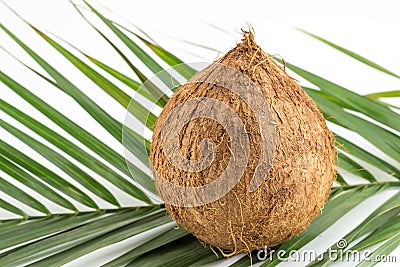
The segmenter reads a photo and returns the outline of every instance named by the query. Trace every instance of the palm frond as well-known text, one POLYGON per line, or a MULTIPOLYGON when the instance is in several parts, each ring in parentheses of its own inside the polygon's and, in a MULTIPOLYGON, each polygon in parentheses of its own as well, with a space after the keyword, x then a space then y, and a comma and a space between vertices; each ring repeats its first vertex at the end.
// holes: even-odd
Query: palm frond
MULTIPOLYGON (((0 220, 0 266, 12 265, 59 266, 105 247, 113 245, 146 232, 146 236, 124 253, 104 262, 105 266, 197 266, 223 260, 222 254, 207 246, 203 246, 198 240, 176 225, 166 213, 163 205, 153 204, 150 196, 143 188, 156 192, 148 168, 149 140, 134 129, 126 129, 122 123, 106 112, 104 108, 89 97, 54 66, 50 64, 6 27, 0 23, 0 28, 46 72, 47 77, 17 58, 18 62, 54 88, 63 92, 63 97, 72 98, 119 143, 128 140, 127 148, 141 164, 127 161, 122 155, 65 115, 38 97, 15 79, 0 70, 0 80, 5 88, 14 92, 25 100, 34 108, 61 128, 74 142, 60 134, 7 101, 0 100, 0 110, 18 124, 0 119, 0 126, 20 141, 37 152, 53 166, 44 166, 35 156, 31 156, 3 140, 0 140, 0 165, 2 172, 0 179, 0 190, 11 199, 0 199, 0 207, 20 218, 0 220), (117 194, 92 175, 97 175, 142 205, 121 206, 117 194), (42 198, 70 211, 63 213, 54 212, 42 198), (37 199, 19 188, 18 183, 40 195, 42 199, 37 199), (111 209, 98 204, 99 197, 116 207, 111 209), (39 217, 25 210, 27 206, 43 213, 39 217), (123 128, 128 138, 124 141, 122 135, 123 128), (35 133, 30 136, 25 129, 35 133)), ((300 249, 312 241, 363 202, 383 191, 397 191, 394 195, 374 210, 368 217, 342 237, 352 245, 351 249, 364 249, 380 243, 379 247, 372 250, 371 256, 387 254, 399 246, 400 182, 400 171, 397 165, 400 154, 399 122, 400 115, 375 98, 399 96, 397 91, 379 93, 363 96, 287 62, 287 67, 301 77, 315 85, 318 89, 303 87, 323 111, 327 121, 359 134, 373 146, 391 158, 390 162, 383 159, 343 135, 335 135, 339 144, 338 167, 359 178, 359 184, 349 184, 345 173, 337 177, 340 185, 332 188, 329 200, 323 211, 312 223, 306 231, 276 248, 287 251, 300 249), (383 180, 368 168, 368 164, 393 177, 390 181, 383 180)), ((114 50, 130 68, 136 77, 124 74, 64 41, 60 42, 28 22, 27 27, 37 33, 49 47, 57 51, 100 90, 106 92, 115 103, 123 107, 142 124, 152 129, 156 119, 147 106, 131 98, 130 93, 119 87, 117 81, 121 82, 154 104, 163 107, 169 99, 164 90, 153 83, 147 82, 144 91, 140 86, 149 79, 143 73, 149 71, 155 74, 164 70, 163 63, 173 67, 182 77, 189 79, 196 71, 182 60, 156 43, 145 33, 128 29, 109 19, 86 1, 87 7, 136 57, 133 61, 75 6, 85 20, 114 50), (145 65, 146 70, 135 67, 138 60, 145 65), (101 72, 107 73, 109 78, 103 76, 101 72)), ((400 76, 355 53, 317 36, 307 33, 317 39, 369 66, 395 77, 400 76)), ((247 266, 258 261, 255 253, 250 257, 244 255, 229 266, 247 266)), ((174 77, 167 75, 159 77, 165 85, 177 84, 174 77)), ((262 266, 274 266, 282 262, 277 257, 262 263, 262 266)), ((329 264, 330 260, 323 254, 323 260, 312 264, 320 266, 329 264)))
POLYGON ((392 91, 378 92, 366 95, 365 95, 366 97, 374 99, 374 98, 378 98, 395 97, 400 97, 400 90, 396 90, 392 91))
POLYGON ((340 46, 333 43, 321 37, 301 29, 297 29, 300 31, 322 42, 347 55, 361 62, 362 63, 382 72, 397 78, 400 78, 400 76, 383 67, 372 61, 358 54, 340 46))

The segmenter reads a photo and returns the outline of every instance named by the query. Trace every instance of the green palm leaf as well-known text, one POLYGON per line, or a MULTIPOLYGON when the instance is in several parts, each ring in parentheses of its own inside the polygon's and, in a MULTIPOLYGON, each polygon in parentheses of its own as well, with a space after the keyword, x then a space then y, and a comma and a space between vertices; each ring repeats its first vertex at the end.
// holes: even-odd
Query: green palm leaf
MULTIPOLYGON (((27 205, 33 208, 46 214, 50 214, 50 212, 42 203, 38 201, 34 198, 9 182, 1 177, 0 178, 0 191, 2 191, 7 194, 8 194, 15 197, 14 198, 27 205)), ((6 204, 5 206, 9 211, 13 210, 17 212, 15 213, 23 216, 26 217, 28 216, 24 213, 22 215, 20 209, 16 208, 12 208, 6 201, 2 200, 2 202, 6 204)))
MULTIPOLYGON (((87 188, 105 200, 117 206, 119 206, 118 202, 111 192, 95 179, 80 168, 49 147, 36 140, 15 127, 11 125, 4 121, 0 120, 0 126, 12 134, 20 139, 28 145, 33 149, 38 152, 44 157, 80 183, 87 188)), ((26 177, 23 174, 18 177, 26 177)), ((51 190, 49 193, 52 194, 51 190)), ((17 177, 12 175, 10 176, 17 177)))
MULTIPOLYGON (((364 235, 369 234, 368 236, 363 238, 361 241, 351 248, 351 250, 362 249, 389 238, 398 232, 399 228, 398 223, 393 223, 397 218, 400 211, 400 192, 399 192, 386 201, 386 202, 379 207, 361 223, 358 227, 354 229, 343 238, 346 242, 350 243, 354 241, 364 235), (386 224, 390 224, 390 226, 386 227, 386 224), (377 239, 377 237, 381 239, 377 239)), ((313 264, 320 266, 329 264, 331 261, 328 257, 328 255, 324 254, 324 258, 320 261, 313 264)), ((344 251, 346 248, 341 249, 335 244, 330 248, 337 250, 344 251)))
POLYGON ((189 235, 186 231, 181 228, 176 229, 171 229, 155 237, 153 237, 143 244, 135 248, 115 259, 105 264, 104 267, 106 267, 126 265, 130 263, 142 255, 150 251, 156 251, 160 247, 176 240, 179 240, 180 238, 189 235))
MULTIPOLYGON (((221 260, 222 256, 200 242, 173 222, 162 205, 154 205, 143 188, 155 192, 154 183, 148 173, 148 157, 149 141, 133 129, 127 129, 130 152, 143 164, 127 163, 122 155, 62 113, 41 99, 0 69, 0 80, 6 88, 13 91, 61 128, 74 142, 22 111, 11 103, 0 99, 0 110, 19 123, 0 120, 0 126, 46 159, 52 166, 44 166, 37 158, 21 151, 4 140, 0 140, 0 166, 4 176, 0 177, 0 191, 16 202, 0 198, 0 207, 19 217, 0 221, 0 266, 24 265, 41 266, 59 266, 98 250, 137 236, 142 233, 148 233, 145 238, 128 250, 108 262, 104 262, 105 266, 198 266, 221 260), (141 202, 142 206, 131 205, 121 207, 115 193, 95 178, 92 172, 113 184, 119 190, 141 202), (58 213, 47 207, 48 202, 37 199, 25 192, 12 181, 17 181, 45 199, 69 210, 69 213, 58 213), (95 199, 101 198, 118 208, 112 209, 102 207, 95 199), (44 214, 37 217, 26 210, 27 206, 44 214), (21 125, 35 134, 30 135, 22 130, 21 125), (83 210, 82 204, 91 210, 83 210)), ((345 173, 338 177, 339 186, 332 189, 328 202, 323 211, 304 233, 278 246, 286 251, 301 248, 316 238, 361 203, 380 192, 390 189, 398 192, 376 209, 362 222, 343 237, 349 242, 357 242, 352 248, 361 249, 368 248, 378 243, 382 244, 372 251, 371 257, 389 253, 399 246, 399 181, 383 181, 365 165, 370 164, 396 179, 400 179, 400 171, 394 162, 400 158, 400 139, 398 135, 400 115, 375 98, 399 96, 396 91, 379 93, 362 96, 303 69, 287 63, 287 67, 316 86, 319 90, 303 87, 322 109, 327 120, 359 134, 393 160, 387 162, 347 138, 337 135, 339 150, 337 165, 345 173), (347 185, 346 171, 359 178, 360 184, 347 185), (367 120, 356 114, 364 115, 373 120, 367 120)), ((77 9, 93 29, 106 41, 131 69, 141 82, 72 46, 77 54, 33 25, 27 24, 52 48, 56 50, 97 86, 115 100, 115 105, 123 105, 141 123, 152 129, 157 118, 144 105, 132 99, 128 91, 121 90, 112 79, 123 83, 159 107, 163 107, 168 99, 163 90, 148 81, 144 89, 140 86, 148 79, 136 65, 139 60, 154 74, 163 70, 162 62, 173 67, 179 74, 188 79, 196 72, 182 60, 157 44, 145 32, 138 30, 143 36, 112 21, 91 5, 85 2, 90 11, 136 56, 135 61, 128 58, 116 44, 77 9), (102 72, 107 73, 110 78, 103 77, 102 72)), ((0 28, 36 62, 51 78, 46 77, 19 59, 14 58, 53 87, 64 92, 64 97, 72 98, 113 137, 122 144, 123 124, 105 111, 100 104, 91 99, 54 66, 52 66, 1 23, 0 28)), ((399 76, 363 57, 317 36, 307 33, 317 39, 369 66, 393 76, 399 76)), ((231 266, 249 266, 250 258, 244 255, 231 266)), ((166 85, 175 84, 175 78, 165 75, 160 78, 166 85)), ((274 266, 280 263, 280 259, 274 258, 261 266, 274 266)), ((314 265, 326 265, 331 262, 325 258, 314 265)), ((252 263, 257 262, 256 253, 252 253, 252 263)))
POLYGON ((366 95, 365 95, 366 97, 374 99, 374 98, 378 98, 393 97, 400 97, 400 90, 397 90, 393 91, 379 92, 366 95))
POLYGON ((56 49, 64 56, 73 64, 84 74, 103 90, 107 93, 112 97, 126 109, 129 105, 132 100, 133 102, 131 105, 133 109, 132 112, 139 121, 147 126, 151 129, 153 128, 156 119, 155 115, 151 113, 141 105, 141 104, 134 100, 126 93, 111 82, 105 78, 92 68, 71 53, 41 31, 32 26, 31 26, 38 34, 52 46, 56 49))
MULTIPOLYGON (((104 34, 92 23, 85 17, 76 5, 73 5, 78 12, 93 29, 111 46, 124 61, 133 71, 143 83, 148 80, 146 76, 139 70, 117 46, 104 34)), ((144 96, 148 97, 151 101, 162 107, 168 102, 168 98, 158 87, 154 86, 150 87, 145 88, 141 88, 145 94, 144 96), (150 93, 151 97, 146 95, 150 93), (150 98, 154 98, 153 100, 150 98)), ((89 56, 87 56, 90 60, 100 67, 113 75, 117 73, 109 68, 105 67, 106 65, 96 60, 89 56)), ((137 90, 140 86, 137 89, 134 85, 133 89, 137 90)), ((108 21, 105 17, 101 17, 105 20, 108 21)))
POLYGON ((23 217, 25 217, 27 216, 25 212, 6 201, 2 199, 0 199, 0 207, 14 214, 19 215, 23 217))
MULTIPOLYGON (((147 202, 150 201, 147 196, 142 193, 136 186, 129 182, 123 177, 89 154, 59 134, 27 115, 0 99, 1 110, 13 117, 17 120, 60 149, 78 161, 94 171, 103 177, 107 177, 108 180, 122 190, 130 194, 131 195, 147 202)), ((69 186, 68 184, 63 184, 61 188, 69 186)), ((89 183, 93 184, 94 180, 90 180, 89 183)))
POLYGON ((93 208, 98 208, 97 204, 86 194, 78 188, 61 177, 41 164, 40 164, 20 151, 1 140, 0 141, 0 153, 7 158, 26 170, 33 174, 38 178, 57 189, 67 195, 87 206, 93 208))
POLYGON ((382 72, 397 78, 400 78, 400 76, 394 73, 364 57, 347 49, 333 43, 323 38, 308 32, 301 29, 297 29, 300 31, 322 42, 351 57, 361 62, 362 63, 382 72))
POLYGON ((338 161, 337 165, 338 167, 348 171, 367 180, 371 182, 376 182, 376 180, 370 172, 364 168, 359 164, 347 156, 343 153, 339 153, 338 156, 338 161))

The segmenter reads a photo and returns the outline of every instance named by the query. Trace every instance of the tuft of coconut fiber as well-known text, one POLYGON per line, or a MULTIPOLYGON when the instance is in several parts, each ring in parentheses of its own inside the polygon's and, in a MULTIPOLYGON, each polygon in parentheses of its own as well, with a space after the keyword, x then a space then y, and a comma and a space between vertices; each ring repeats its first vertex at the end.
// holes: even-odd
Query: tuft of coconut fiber
MULTIPOLYGON (((195 118, 188 122, 179 132, 178 149, 187 160, 196 160, 200 158, 199 144, 201 140, 210 139, 214 142, 215 157, 208 167, 199 171, 187 171, 174 166, 165 153, 162 141, 163 127, 171 111, 182 103, 199 98, 212 98, 224 103, 234 111, 243 123, 248 137, 249 150, 248 161, 238 183, 227 193, 220 198, 204 205, 188 206, 166 203, 166 209, 175 221, 199 239, 220 249, 226 255, 232 255, 242 252, 247 252, 277 245, 301 233, 321 211, 326 201, 336 174, 334 166, 335 149, 333 135, 328 129, 322 114, 318 107, 293 78, 256 44, 252 31, 243 31, 243 40, 215 62, 219 63, 239 71, 251 79, 264 96, 272 115, 276 139, 273 148, 262 146, 262 136, 259 129, 259 124, 253 111, 237 94, 221 86, 204 82, 190 82, 182 86, 168 102, 158 119, 154 131, 151 147, 150 159, 158 192, 162 198, 176 193, 162 186, 161 179, 183 187, 194 187, 203 186, 217 179, 225 170, 231 157, 232 140, 222 125, 216 121, 208 118, 195 118), (275 152, 269 171, 263 173, 264 181, 251 193, 250 183, 258 166, 262 148, 275 152)), ((207 76, 217 79, 225 74, 220 69, 213 70, 208 69, 207 76)), ((192 195, 174 195, 183 202, 192 195)), ((201 76, 202 70, 195 77, 201 76)))

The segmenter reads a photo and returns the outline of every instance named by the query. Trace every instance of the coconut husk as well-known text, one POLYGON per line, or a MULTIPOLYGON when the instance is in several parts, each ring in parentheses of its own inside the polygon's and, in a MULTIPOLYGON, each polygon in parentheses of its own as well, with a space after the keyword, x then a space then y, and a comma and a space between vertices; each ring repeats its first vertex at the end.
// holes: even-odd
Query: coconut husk
MULTIPOLYGON (((226 194, 214 201, 200 206, 188 206, 166 203, 166 209, 173 219, 200 240, 219 248, 227 255, 231 255, 277 245, 301 233, 321 211, 326 201, 336 174, 334 166, 335 149, 333 135, 328 129, 322 114, 318 107, 290 75, 256 44, 252 31, 244 31, 243 40, 216 62, 237 70, 249 77, 263 94, 271 112, 275 131, 275 148, 260 146, 263 141, 258 125, 257 119, 251 108, 237 95, 224 87, 213 84, 194 82, 183 85, 168 102, 158 119, 154 131, 151 147, 150 159, 153 170, 157 189, 161 197, 173 194, 160 184, 161 177, 171 183, 185 187, 196 187, 205 185, 211 182, 223 173, 231 156, 231 139, 222 125, 215 121, 205 118, 193 119, 180 130, 178 148, 184 157, 189 160, 198 160, 201 156, 199 146, 201 140, 210 139, 214 142, 214 161, 204 170, 194 172, 186 171, 174 166, 165 154, 162 142, 162 128, 172 110, 184 102, 200 98, 213 98, 226 104, 237 114, 244 124, 248 139, 249 149, 248 161, 245 169, 237 184, 226 194), (267 149, 275 152, 269 171, 264 174, 264 179, 260 186, 253 191, 249 190, 252 178, 260 161, 261 149, 267 149)), ((206 75, 220 77, 225 73, 208 71, 206 75)), ((184 202, 190 195, 175 195, 184 202)))

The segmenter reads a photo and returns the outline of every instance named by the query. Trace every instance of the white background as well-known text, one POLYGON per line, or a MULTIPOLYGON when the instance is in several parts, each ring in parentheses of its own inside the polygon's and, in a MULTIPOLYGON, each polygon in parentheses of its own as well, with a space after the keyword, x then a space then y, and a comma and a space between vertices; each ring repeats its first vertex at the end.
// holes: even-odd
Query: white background
MULTIPOLYGON (((354 51, 395 72, 400 74, 400 36, 400 7, 397 1, 218 1, 126 1, 119 0, 109 1, 103 0, 92 3, 104 13, 124 25, 134 29, 127 21, 131 22, 151 35, 160 45, 174 53, 187 62, 192 62, 215 59, 220 53, 191 45, 179 40, 184 40, 214 48, 224 52, 235 46, 240 40, 240 28, 247 29, 246 22, 250 22, 255 29, 256 40, 263 49, 272 54, 278 54, 286 60, 359 93, 364 94, 374 92, 400 89, 400 81, 370 68, 295 30, 294 27, 301 28, 325 38, 350 50, 354 51), (207 24, 208 22, 227 31, 227 34, 207 24), (100 6, 107 6, 112 12, 100 6)), ((10 0, 6 2, 23 17, 41 29, 55 34, 90 55, 135 78, 129 69, 107 44, 86 24, 69 1, 59 0, 10 0)), ((62 72, 116 118, 123 121, 126 112, 117 105, 113 104, 105 94, 96 90, 96 87, 52 49, 2 4, 0 4, 0 21, 62 72)), ((97 136, 122 153, 122 147, 115 141, 71 100, 33 75, 0 49, 0 69, 20 82, 83 126, 89 129, 97 136)), ((344 234, 369 214, 369 208, 374 207, 388 197, 388 193, 374 197, 340 222, 341 226, 330 229, 310 246, 322 250, 334 242, 340 234, 344 234)), ((60 132, 65 133, 24 102, 0 83, 0 97, 60 132)), ((0 45, 39 71, 41 69, 0 30, 0 45)), ((95 267, 110 256, 122 253, 134 240, 129 240, 120 246, 120 251, 102 252, 102 257, 95 256, 89 259, 75 261, 71 266, 89 263, 95 267)), ((0 136, 6 140, 47 165, 51 165, 0 128, 0 136)), ((124 205, 135 205, 131 198, 119 193, 118 197, 124 205)), ((354 134, 350 136, 379 155, 385 157, 354 134)), ((0 112, 1 118, 11 122, 15 122, 0 112)), ((393 253, 400 260, 400 248, 393 253)), ((53 205, 51 210, 64 211, 59 207, 53 205)), ((83 10, 87 16, 97 22, 90 13, 83 10)), ((5 212, 1 212, 2 218, 12 216, 5 212)), ((106 203, 96 199, 103 207, 109 207, 106 203)), ((391 103, 399 103, 399 99, 390 99, 391 103)), ((10 200, 0 192, 0 197, 10 200)), ((398 162, 391 160, 393 164, 399 166, 398 162)), ((107 29, 96 23, 107 33, 107 29)), ((26 208, 31 214, 36 213, 26 208)), ((114 186, 104 183, 113 189, 114 186)), ((23 129, 22 125, 14 124, 23 129)), ((130 55, 128 49, 123 49, 130 55)), ((132 57, 135 63, 139 62, 132 57)))

